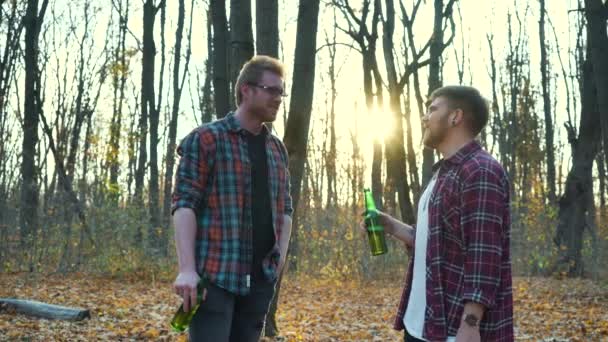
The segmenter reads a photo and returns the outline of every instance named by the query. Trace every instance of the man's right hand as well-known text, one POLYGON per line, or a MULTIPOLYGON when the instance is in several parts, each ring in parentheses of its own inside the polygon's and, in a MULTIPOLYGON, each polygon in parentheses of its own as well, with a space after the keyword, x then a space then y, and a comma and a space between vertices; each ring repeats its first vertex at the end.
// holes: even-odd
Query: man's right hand
MULTIPOLYGON (((197 287, 200 280, 200 277, 197 272, 193 271, 185 271, 178 274, 174 283, 174 289, 176 293, 183 298, 183 310, 187 312, 196 305, 197 301, 197 287)), ((203 289, 202 300, 205 300, 206 296, 206 289, 203 289)))
MULTIPOLYGON (((410 226, 381 211, 377 211, 378 215, 378 221, 383 227, 386 233, 391 235, 397 239, 405 243, 405 246, 409 249, 414 248, 415 238, 414 230, 410 226)), ((363 219, 360 223, 360 230, 363 234, 368 232, 363 219)))
MULTIPOLYGON (((383 227, 386 233, 393 235, 396 229, 397 221, 396 219, 395 219, 391 216, 383 212, 378 210, 377 212, 378 214, 378 220, 379 222, 383 227)), ((367 233, 367 229, 365 225, 365 220, 360 221, 360 229, 363 233, 367 233)))

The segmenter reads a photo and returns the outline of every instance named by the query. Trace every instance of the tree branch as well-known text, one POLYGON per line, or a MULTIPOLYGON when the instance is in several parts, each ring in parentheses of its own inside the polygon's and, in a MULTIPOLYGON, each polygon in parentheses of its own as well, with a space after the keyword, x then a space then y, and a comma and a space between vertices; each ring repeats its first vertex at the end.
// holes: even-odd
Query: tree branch
POLYGON ((327 47, 342 46, 348 47, 357 51, 360 53, 362 53, 362 51, 353 45, 351 44, 335 42, 336 43, 327 43, 317 48, 316 53, 317 53, 322 50, 322 49, 327 47))

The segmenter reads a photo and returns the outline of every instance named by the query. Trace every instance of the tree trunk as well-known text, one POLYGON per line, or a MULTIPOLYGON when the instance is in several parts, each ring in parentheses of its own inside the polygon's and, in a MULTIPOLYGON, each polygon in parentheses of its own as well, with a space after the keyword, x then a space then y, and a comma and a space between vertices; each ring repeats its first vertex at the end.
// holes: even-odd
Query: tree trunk
POLYGON ((42 302, 30 300, 24 300, 8 298, 0 298, 0 311, 9 309, 25 315, 38 317, 40 318, 57 320, 80 321, 90 317, 90 311, 87 309, 80 309, 48 304, 42 302))
POLYGON ((125 89, 128 67, 126 57, 126 38, 128 27, 128 18, 129 10, 127 1, 126 8, 123 8, 123 1, 118 1, 119 31, 118 45, 115 50, 114 59, 113 63, 120 67, 113 68, 114 106, 110 129, 110 140, 108 148, 108 166, 110 173, 110 182, 111 186, 118 186, 119 163, 120 140, 122 128, 123 107, 125 96, 125 89))
MULTIPOLYGON (((318 23, 319 5, 320 0, 300 0, 299 4, 296 39, 295 55, 291 93, 293 97, 290 103, 289 115, 285 131, 284 140, 289 156, 289 170, 291 177, 291 195, 294 209, 298 207, 304 164, 306 157, 309 128, 313 101, 315 70, 316 40, 318 23)), ((271 304, 266 327, 266 336, 275 336, 278 332, 275 319, 282 275, 280 275, 275 295, 271 304)), ((297 212, 294 212, 295 220, 297 220, 297 212)), ((294 229, 298 228, 294 224, 294 229)))
POLYGON ((279 40, 278 19, 278 0, 256 0, 256 54, 261 55, 267 55, 278 59, 278 44, 279 40))
MULTIPOLYGON (((432 92, 442 86, 441 71, 441 56, 443 48, 443 41, 444 37, 443 30, 443 0, 434 0, 434 8, 433 35, 430 44, 429 52, 430 54, 429 73, 428 86, 428 96, 430 96, 432 92)), ((424 146, 423 154, 422 181, 422 186, 424 189, 432 176, 432 166, 434 163, 434 154, 432 150, 424 146)))
POLYGON ((74 177, 77 151, 78 151, 81 132, 83 123, 88 115, 88 111, 87 104, 83 104, 83 98, 85 95, 85 68, 90 65, 85 65, 85 43, 89 35, 89 16, 90 2, 85 4, 84 20, 85 24, 83 36, 80 42, 80 56, 78 68, 78 78, 77 93, 75 109, 75 117, 70 141, 69 152, 66 165, 69 181, 72 182, 74 177))
MULTIPOLYGON (((185 0, 179 0, 178 13, 178 23, 176 31, 174 66, 173 71, 173 93, 174 91, 172 111, 169 127, 168 145, 166 152, 166 170, 164 178, 163 215, 163 225, 167 231, 169 226, 173 172, 175 161, 176 140, 177 128, 177 122, 179 110, 179 106, 184 82, 188 69, 190 50, 188 47, 183 74, 180 81, 180 70, 182 42, 185 14, 185 0)), ((188 40, 189 46, 191 40, 190 35, 192 31, 192 15, 193 11, 191 9, 190 20, 190 26, 188 40)), ((166 254, 166 248, 162 251, 166 254)))
POLYGON ((550 83, 549 67, 548 63, 546 42, 545 35, 545 16, 546 12, 545 5, 545 0, 540 0, 540 11, 539 32, 541 59, 540 65, 541 71, 545 126, 545 142, 547 166, 546 164, 547 174, 548 196, 551 203, 555 202, 556 196, 555 183, 556 185, 555 172, 555 160, 554 143, 553 120, 551 110, 550 83))
MULTIPOLYGON (((156 7, 153 0, 147 0, 144 4, 143 19, 143 41, 141 98, 142 104, 142 117, 148 117, 150 126, 150 159, 149 161, 150 173, 148 193, 148 211, 150 220, 148 237, 153 254, 157 254, 162 248, 162 241, 164 240, 161 233, 162 229, 160 220, 159 199, 159 186, 158 155, 157 148, 159 137, 159 109, 156 105, 155 90, 155 66, 156 48, 154 38, 154 30, 156 15, 159 9, 164 6, 164 0, 156 7)), ((145 148, 145 144, 140 145, 140 153, 145 148)), ((143 176, 146 172, 142 172, 139 176, 143 176)), ((145 133, 141 132, 144 137, 145 133)))
MULTIPOLYGON (((413 139, 413 131, 411 123, 411 91, 410 84, 408 81, 407 86, 405 102, 405 115, 404 117, 407 131, 406 135, 407 155, 408 166, 411 183, 412 192, 414 197, 414 203, 418 203, 421 193, 420 182, 418 174, 418 170, 414 148, 413 139)), ((416 217, 415 213, 413 217, 416 217)))
POLYGON ((385 193, 389 193, 385 198, 385 205, 389 211, 395 207, 395 192, 398 196, 399 208, 402 219, 408 222, 414 222, 413 207, 410 196, 410 190, 407 178, 407 168, 404 144, 403 118, 401 107, 401 97, 403 90, 403 86, 398 78, 395 63, 395 58, 393 52, 393 35, 395 27, 395 15, 394 4, 392 0, 386 0, 386 19, 384 23, 383 42, 383 46, 388 82, 390 107, 393 117, 393 129, 389 135, 385 138, 385 149, 387 164, 387 179, 385 193))
POLYGON ((227 25, 225 2, 224 0, 212 0, 210 5, 212 14, 213 30, 213 85, 214 93, 215 113, 218 119, 224 117, 230 110, 230 94, 231 94, 228 75, 229 70, 228 57, 228 47, 226 44, 229 35, 227 25))
POLYGON ((214 78, 214 73, 213 66, 214 62, 213 41, 212 22, 211 11, 207 10, 207 46, 208 56, 205 62, 205 77, 204 84, 201 90, 202 94, 200 98, 201 123, 207 123, 212 121, 214 116, 213 112, 215 107, 215 101, 212 97, 212 90, 211 85, 214 78))
POLYGON ((608 150, 608 34, 607 29, 608 9, 608 4, 603 4, 601 0, 585 0, 585 15, 587 23, 587 41, 589 53, 588 57, 592 65, 593 71, 594 83, 597 90, 597 103, 600 114, 600 119, 602 134, 602 142, 605 150, 608 150))
MULTIPOLYGON (((325 169, 327 177, 327 208, 334 208, 337 204, 337 174, 336 165, 337 161, 336 138, 335 120, 336 116, 336 107, 335 109, 337 95, 336 82, 336 29, 334 25, 333 32, 333 40, 330 44, 330 40, 326 38, 326 43, 328 47, 329 57, 329 68, 328 73, 330 84, 330 91, 329 116, 327 124, 329 131, 329 151, 324 151, 325 157, 325 169)), ((334 13, 334 22, 335 20, 335 11, 334 13)))
MULTIPOLYGON (((234 96, 234 88, 239 73, 244 63, 253 57, 254 53, 254 48, 252 27, 251 4, 251 0, 231 0, 230 16, 230 89, 234 96)), ((231 98, 232 109, 236 107, 236 101, 233 95, 231 98)))
MULTIPOLYGON (((265 55, 278 58, 279 39, 278 20, 278 0, 255 0, 256 12, 256 55, 265 55)), ((269 130, 272 131, 272 123, 266 123, 269 130)))
POLYGON ((596 164, 598 171, 598 178, 600 186, 599 188, 600 206, 600 216, 604 214, 606 207, 606 176, 605 159, 604 161, 605 156, 605 152, 600 149, 596 159, 596 164))
MULTIPOLYGON (((559 249, 560 257, 554 271, 564 272, 568 275, 574 277, 581 276, 583 272, 583 265, 581 255, 583 236, 587 214, 591 207, 589 192, 593 193, 592 174, 593 162, 598 151, 601 132, 601 128, 597 124, 601 115, 597 107, 598 95, 594 82, 594 70, 591 61, 587 60, 583 63, 582 90, 581 98, 582 102, 579 133, 577 139, 572 142, 573 160, 572 167, 567 177, 565 188, 565 192, 559 200, 558 224, 554 241, 559 249)), ((570 135, 574 136, 573 128, 569 125, 570 135)), ((587 51, 591 50, 590 44, 587 51)))
MULTIPOLYGON (((41 88, 40 72, 38 66, 39 47, 38 42, 40 30, 48 4, 48 0, 43 0, 40 13, 38 11, 38 0, 28 0, 26 12, 24 19, 25 35, 25 51, 24 55, 25 67, 25 84, 22 154, 21 172, 22 178, 19 223, 21 230, 21 243, 23 248, 27 250, 30 246, 38 228, 38 209, 39 205, 38 192, 38 173, 35 159, 37 154, 39 116, 42 109, 42 103, 39 103, 41 88)), ((34 267, 30 263, 30 270, 34 267)))

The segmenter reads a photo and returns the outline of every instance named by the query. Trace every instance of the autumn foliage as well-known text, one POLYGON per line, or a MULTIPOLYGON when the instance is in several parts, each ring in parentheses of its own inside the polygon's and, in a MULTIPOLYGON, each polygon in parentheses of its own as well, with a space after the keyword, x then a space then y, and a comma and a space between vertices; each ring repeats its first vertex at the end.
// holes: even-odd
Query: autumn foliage
MULTIPOLYGON (((83 274, 74 274, 69 277, 57 275, 45 276, 22 274, 4 274, 0 280, 0 297, 30 298, 51 303, 91 309, 91 319, 79 322, 41 320, 17 314, 8 310, 0 310, 0 341, 117 341, 121 340, 144 341, 186 341, 186 335, 172 332, 168 324, 171 316, 179 304, 179 298, 173 294, 170 280, 153 280, 148 276, 134 274, 128 277, 94 277, 83 274)), ((274 341, 400 341, 402 335, 390 328, 401 289, 401 277, 376 281, 367 281, 336 277, 320 279, 304 276, 291 276, 284 280, 277 318, 281 336, 274 341)), ((588 280, 541 278, 516 278, 514 283, 515 303, 515 325, 517 341, 605 341, 608 337, 608 284, 599 285, 588 280)))

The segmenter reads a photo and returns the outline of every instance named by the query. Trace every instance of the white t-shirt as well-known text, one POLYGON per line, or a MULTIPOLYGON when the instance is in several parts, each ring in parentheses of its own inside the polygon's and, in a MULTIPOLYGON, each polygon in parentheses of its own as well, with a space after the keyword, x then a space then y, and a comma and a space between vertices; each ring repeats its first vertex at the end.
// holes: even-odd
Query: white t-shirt
MULTIPOLYGON (((427 250, 429 225, 428 218, 428 205, 437 177, 435 173, 420 198, 418 207, 414 255, 413 278, 407 309, 403 319, 405 327, 410 335, 416 338, 426 341, 423 337, 424 324, 426 307, 426 254, 427 250)), ((446 342, 455 342, 455 337, 449 336, 446 342)))

